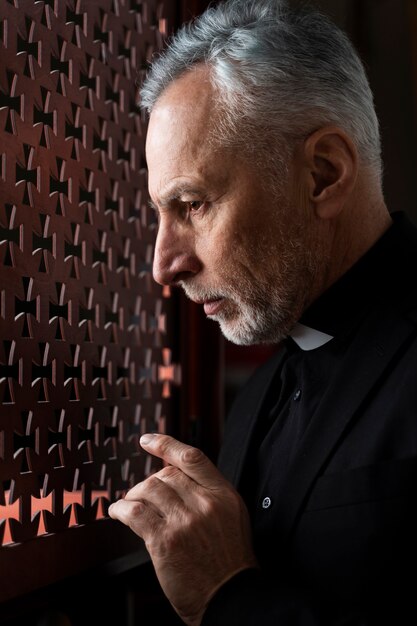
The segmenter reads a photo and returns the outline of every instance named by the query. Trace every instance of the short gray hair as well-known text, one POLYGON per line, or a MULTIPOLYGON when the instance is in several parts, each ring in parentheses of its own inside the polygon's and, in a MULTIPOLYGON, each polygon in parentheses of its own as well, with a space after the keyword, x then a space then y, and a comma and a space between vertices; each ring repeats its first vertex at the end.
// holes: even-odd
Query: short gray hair
POLYGON ((267 138, 270 147, 279 138, 289 146, 324 125, 335 124, 349 134, 357 149, 361 161, 381 177, 381 151, 379 127, 372 94, 363 65, 347 36, 326 17, 312 9, 292 10, 284 0, 228 0, 208 9, 197 19, 183 26, 172 39, 168 47, 153 63, 141 89, 141 106, 150 112, 163 91, 174 81, 197 64, 207 64, 223 114, 221 126, 222 138, 240 138, 242 145, 252 144, 253 154, 260 140, 267 138))

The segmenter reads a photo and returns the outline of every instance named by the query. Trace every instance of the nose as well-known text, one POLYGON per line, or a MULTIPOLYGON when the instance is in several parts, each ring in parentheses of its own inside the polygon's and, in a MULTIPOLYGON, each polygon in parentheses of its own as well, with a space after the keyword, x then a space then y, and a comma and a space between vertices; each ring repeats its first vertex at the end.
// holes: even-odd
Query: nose
POLYGON ((160 223, 155 247, 155 251, 153 265, 153 276, 156 282, 162 285, 174 285, 180 281, 185 280, 198 273, 201 268, 201 264, 195 253, 193 243, 193 238, 188 236, 183 230, 181 226, 165 221, 163 217, 160 223))

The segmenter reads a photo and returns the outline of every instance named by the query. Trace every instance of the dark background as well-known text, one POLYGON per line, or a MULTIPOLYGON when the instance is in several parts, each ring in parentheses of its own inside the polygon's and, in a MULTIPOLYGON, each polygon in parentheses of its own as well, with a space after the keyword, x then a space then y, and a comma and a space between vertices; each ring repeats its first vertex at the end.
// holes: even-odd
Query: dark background
MULTIPOLYGON (((387 205, 390 211, 403 210, 417 224, 417 64, 417 2, 413 0, 317 0, 307 3, 302 0, 291 0, 294 5, 313 5, 331 17, 350 37, 364 62, 375 98, 376 110, 380 121, 384 167, 384 189, 387 205)), ((271 353, 271 349, 261 347, 239 348, 226 342, 225 349, 226 361, 225 368, 226 412, 237 391, 257 365, 271 353)))
MULTIPOLYGON (((330 15, 348 32, 364 60, 375 96, 377 112, 381 123, 385 169, 384 184, 387 203, 391 210, 405 210, 417 224, 416 148, 417 7, 414 0, 316 0, 315 5, 330 15)), ((92 571, 47 588, 0 608, 0 624, 6 626, 85 626, 89 625, 148 626, 152 624, 168 626, 180 623, 161 596, 151 566, 145 565, 122 574, 112 575, 111 571, 92 571)), ((239 348, 221 340, 215 326, 204 319, 200 311, 188 304, 183 304, 192 322, 192 333, 181 338, 197 364, 196 372, 189 371, 188 385, 196 390, 187 401, 187 411, 195 418, 183 426, 182 431, 187 438, 201 444, 214 458, 221 434, 222 404, 226 412, 237 391, 257 365, 267 358, 272 349, 263 347, 239 348), (207 403, 205 395, 206 383, 209 377, 223 377, 224 391, 220 390, 218 400, 207 403)), ((182 0, 178 4, 178 24, 202 11, 208 3, 201 0, 182 0)))

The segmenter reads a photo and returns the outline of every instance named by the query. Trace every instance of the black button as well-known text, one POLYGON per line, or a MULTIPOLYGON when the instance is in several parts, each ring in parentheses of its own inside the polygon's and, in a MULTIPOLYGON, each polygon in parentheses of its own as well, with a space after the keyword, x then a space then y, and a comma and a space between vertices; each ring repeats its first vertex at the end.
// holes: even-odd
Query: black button
POLYGON ((295 401, 299 401, 301 397, 302 393, 301 389, 298 389, 295 393, 293 397, 294 402, 295 401))
POLYGON ((271 506, 272 502, 272 501, 270 497, 265 497, 262 502, 262 507, 263 509, 267 509, 271 506))

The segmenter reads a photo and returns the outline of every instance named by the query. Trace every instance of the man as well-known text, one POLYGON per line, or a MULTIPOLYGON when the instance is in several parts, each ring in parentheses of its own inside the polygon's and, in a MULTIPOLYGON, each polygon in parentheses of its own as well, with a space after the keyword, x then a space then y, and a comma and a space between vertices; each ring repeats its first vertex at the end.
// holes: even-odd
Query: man
POLYGON ((417 254, 417 234, 403 215, 389 215, 382 193, 379 131, 372 96, 361 62, 345 36, 322 16, 310 11, 295 13, 278 0, 228 0, 181 30, 165 52, 154 64, 142 90, 142 103, 150 112, 147 148, 150 196, 160 218, 153 272, 158 283, 181 286, 189 298, 203 305, 207 316, 218 322, 225 336, 236 343, 276 342, 281 348, 254 376, 238 398, 227 423, 218 470, 197 450, 162 435, 147 435, 140 440, 145 450, 165 460, 168 466, 133 489, 110 509, 110 515, 129 525, 145 542, 165 594, 188 626, 356 625, 417 623, 417 608, 413 606, 416 548, 417 394, 417 299, 414 270, 417 254))

